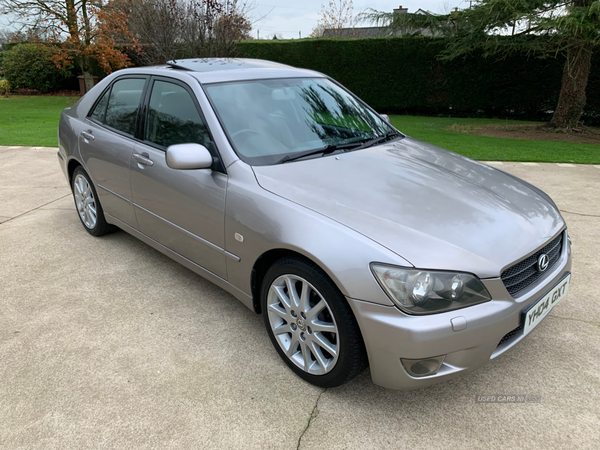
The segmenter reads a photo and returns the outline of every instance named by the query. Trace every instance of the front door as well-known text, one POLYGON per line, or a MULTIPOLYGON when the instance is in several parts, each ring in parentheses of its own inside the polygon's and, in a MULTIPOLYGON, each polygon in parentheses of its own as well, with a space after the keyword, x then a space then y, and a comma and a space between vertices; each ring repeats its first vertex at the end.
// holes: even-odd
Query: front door
POLYGON ((131 184, 135 211, 140 231, 165 246, 222 278, 226 279, 226 265, 224 251, 224 215, 227 180, 226 174, 208 169, 198 170, 173 170, 166 165, 166 149, 169 145, 184 143, 198 143, 212 149, 211 138, 192 91, 185 85, 175 80, 157 77, 152 79, 147 98, 147 109, 143 129, 143 141, 135 145, 131 163, 131 184))

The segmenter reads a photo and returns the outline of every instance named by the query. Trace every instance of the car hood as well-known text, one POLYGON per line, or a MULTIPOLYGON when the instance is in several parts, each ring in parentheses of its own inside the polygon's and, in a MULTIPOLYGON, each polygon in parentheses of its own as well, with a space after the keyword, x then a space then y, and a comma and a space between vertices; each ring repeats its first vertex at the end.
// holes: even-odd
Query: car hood
POLYGON ((387 144, 347 153, 271 166, 255 166, 254 170, 259 184, 269 191, 330 218, 364 235, 386 247, 419 268, 444 269, 474 273, 483 278, 498 277, 502 269, 544 244, 564 227, 564 221, 547 196, 517 179, 501 171, 440 148, 407 137, 387 144))

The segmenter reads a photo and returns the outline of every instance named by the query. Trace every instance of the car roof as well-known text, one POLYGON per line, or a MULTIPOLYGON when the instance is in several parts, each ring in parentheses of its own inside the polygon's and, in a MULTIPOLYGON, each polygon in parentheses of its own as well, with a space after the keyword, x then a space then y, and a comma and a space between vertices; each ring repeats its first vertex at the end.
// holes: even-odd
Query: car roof
POLYGON ((120 72, 138 72, 157 74, 178 71, 192 76, 202 83, 209 83, 261 79, 308 77, 324 77, 325 75, 315 71, 297 68, 283 64, 266 60, 245 58, 192 58, 169 61, 166 65, 126 69, 120 72))

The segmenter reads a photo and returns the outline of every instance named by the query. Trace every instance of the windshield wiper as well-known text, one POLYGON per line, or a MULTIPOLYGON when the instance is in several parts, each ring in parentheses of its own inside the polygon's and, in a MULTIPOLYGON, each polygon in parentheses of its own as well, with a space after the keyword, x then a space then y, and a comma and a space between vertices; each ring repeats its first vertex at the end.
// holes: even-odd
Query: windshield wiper
POLYGON ((275 163, 279 164, 300 159, 306 157, 319 154, 326 155, 338 151, 356 150, 366 148, 390 138, 394 136, 402 136, 400 132, 394 130, 387 133, 385 135, 370 139, 357 141, 351 143, 339 144, 330 144, 322 148, 308 151, 294 155, 287 155, 275 163))
POLYGON ((359 147, 356 149, 361 149, 369 147, 375 145, 388 139, 395 136, 401 136, 403 135, 399 132, 395 130, 389 132, 384 135, 365 141, 363 141, 359 147))
POLYGON ((323 155, 330 154, 336 151, 352 149, 362 146, 363 142, 352 142, 354 143, 338 144, 330 144, 322 148, 308 151, 294 155, 287 155, 275 163, 278 164, 284 163, 313 155, 321 154, 323 155))

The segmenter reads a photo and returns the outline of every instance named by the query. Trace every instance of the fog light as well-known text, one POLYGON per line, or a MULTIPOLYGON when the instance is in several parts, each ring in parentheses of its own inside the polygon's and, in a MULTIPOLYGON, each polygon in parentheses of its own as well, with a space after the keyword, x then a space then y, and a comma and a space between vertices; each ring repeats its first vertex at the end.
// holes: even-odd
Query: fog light
POLYGON ((402 366, 403 364, 405 370, 413 377, 422 377, 436 374, 439 370, 444 360, 446 355, 441 356, 423 359, 407 359, 401 358, 402 366))

